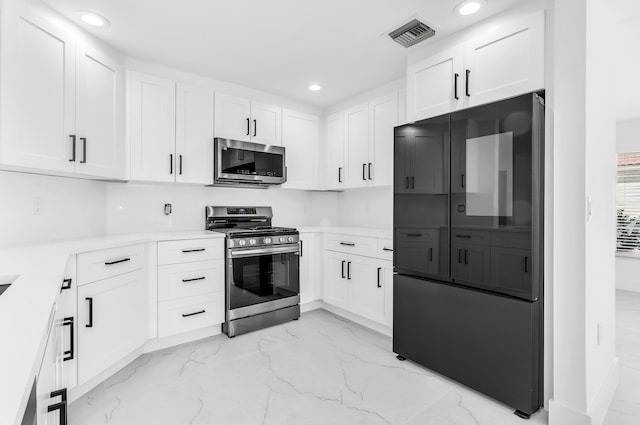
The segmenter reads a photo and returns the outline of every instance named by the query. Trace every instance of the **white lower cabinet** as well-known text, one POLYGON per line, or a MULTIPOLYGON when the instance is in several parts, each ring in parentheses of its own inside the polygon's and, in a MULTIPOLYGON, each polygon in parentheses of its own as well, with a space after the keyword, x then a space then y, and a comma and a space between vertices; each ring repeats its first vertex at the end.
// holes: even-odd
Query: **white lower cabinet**
POLYGON ((383 287, 384 297, 380 320, 384 324, 390 327, 393 325, 393 262, 386 260, 378 260, 378 268, 377 273, 378 285, 383 287))
POLYGON ((224 298, 224 291, 218 291, 199 296, 184 298, 161 302, 158 311, 158 318, 159 336, 164 337, 198 329, 222 323, 225 319, 224 298))
POLYGON ((321 273, 320 266, 320 251, 318 248, 318 235, 309 233, 300 233, 300 264, 299 268, 300 278, 300 303, 305 304, 321 299, 321 290, 320 279, 321 273))
POLYGON ((354 313, 372 320, 379 321, 384 304, 384 292, 377 281, 377 259, 352 255, 348 257, 347 269, 348 297, 349 309, 354 313))
POLYGON ((143 345, 146 340, 147 314, 146 278, 144 270, 138 270, 81 286, 78 289, 78 384, 84 384, 143 345))

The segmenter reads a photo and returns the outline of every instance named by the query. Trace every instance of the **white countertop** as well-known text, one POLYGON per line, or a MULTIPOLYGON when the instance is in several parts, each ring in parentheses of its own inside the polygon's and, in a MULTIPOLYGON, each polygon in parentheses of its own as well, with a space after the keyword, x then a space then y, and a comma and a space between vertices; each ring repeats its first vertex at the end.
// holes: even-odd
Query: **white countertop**
POLYGON ((392 229, 371 228, 365 227, 342 227, 328 226, 324 227, 316 226, 303 226, 298 227, 299 233, 329 233, 356 236, 380 238, 391 239, 393 234, 392 229))
POLYGON ((0 424, 7 425, 20 424, 33 381, 38 371, 46 341, 48 324, 52 306, 60 290, 69 256, 78 253, 134 244, 168 240, 208 238, 224 238, 223 234, 204 231, 193 232, 172 232, 120 235, 66 241, 13 248, 0 249, 0 278, 12 275, 20 275, 0 298, 0 424))

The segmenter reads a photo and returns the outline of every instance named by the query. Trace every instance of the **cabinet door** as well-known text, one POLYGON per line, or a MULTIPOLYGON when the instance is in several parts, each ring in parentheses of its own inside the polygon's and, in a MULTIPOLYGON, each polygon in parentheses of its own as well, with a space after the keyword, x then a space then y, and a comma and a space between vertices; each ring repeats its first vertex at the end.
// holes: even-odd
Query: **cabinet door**
POLYGON ((300 234, 300 241, 301 248, 300 259, 300 290, 301 304, 312 302, 321 298, 320 293, 320 281, 319 277, 320 271, 318 265, 318 251, 316 247, 316 235, 312 234, 300 234))
POLYGON ((212 184, 213 180, 214 98, 214 90, 178 82, 176 94, 176 178, 177 182, 205 184, 212 184))
POLYGON ((94 49, 78 43, 76 69, 76 131, 77 143, 76 154, 78 162, 75 170, 79 173, 109 178, 124 178, 125 164, 124 115, 124 71, 122 65, 116 60, 94 49))
POLYGON ((420 130, 416 132, 407 158, 410 163, 410 185, 411 191, 420 194, 446 194, 445 186, 444 163, 446 145, 442 142, 448 138, 448 129, 431 125, 420 128, 420 130))
POLYGON ((304 189, 317 189, 318 183, 318 117, 316 116, 285 109, 283 112, 283 145, 286 150, 287 181, 283 188, 304 189))
POLYGON ((166 182, 175 181, 176 166, 175 149, 175 83, 174 81, 134 72, 131 75, 131 121, 130 125, 131 137, 131 180, 140 180, 166 182))
POLYGON ((74 172, 72 141, 70 135, 74 133, 75 123, 75 42, 69 34, 44 17, 32 12, 26 2, 6 2, 3 12, 2 69, 1 103, 2 113, 2 161, 7 164, 55 171, 74 172))
POLYGON ((378 260, 378 285, 382 286, 384 293, 384 298, 382 314, 380 318, 381 323, 392 328, 393 322, 393 265, 392 261, 388 261, 378 260))
POLYGON ((78 292, 78 383, 83 384, 142 346, 145 340, 145 332, 147 328, 147 300, 145 292, 146 283, 143 270, 139 270, 79 287, 78 292))
POLYGON ((349 307, 348 296, 347 263, 347 259, 348 255, 330 251, 325 251, 324 256, 324 277, 323 300, 329 304, 346 309, 349 307))
POLYGON ((412 129, 405 127, 395 129, 394 140, 394 194, 402 194, 411 192, 410 181, 409 179, 411 160, 409 152, 411 151, 414 137, 412 129))
POLYGON ((465 92, 465 107, 477 105, 511 97, 544 88, 544 13, 538 13, 503 26, 488 34, 474 39, 466 43, 464 55, 465 77, 468 81, 468 96, 465 92))
POLYGON ((348 261, 347 279, 349 284, 349 310, 354 313, 366 318, 379 322, 384 310, 384 289, 378 284, 377 273, 377 259, 367 257, 355 256, 349 256, 348 261))
POLYGON ((498 287, 503 291, 516 295, 529 295, 532 282, 532 276, 531 271, 532 267, 531 260, 531 250, 499 247, 492 247, 491 256, 492 284, 498 287))
POLYGON ((370 140, 369 149, 369 158, 370 168, 368 171, 368 177, 374 186, 391 186, 393 177, 393 157, 394 127, 398 125, 398 93, 394 92, 390 94, 377 99, 369 103, 369 136, 370 140))
POLYGON ((282 107, 251 101, 251 141, 255 143, 259 143, 267 145, 282 145, 282 107))
POLYGON ((251 116, 251 101, 244 98, 220 93, 216 93, 215 98, 215 136, 217 137, 243 141, 249 141, 252 133, 251 116))
POLYGON ((329 153, 328 157, 327 180, 327 185, 329 189, 339 189, 343 187, 346 179, 344 156, 345 154, 344 113, 339 113, 327 117, 327 134, 329 153))
POLYGON ((52 398, 51 396, 52 392, 59 390, 60 381, 60 364, 61 358, 59 350, 60 344, 60 328, 56 325, 57 306, 54 305, 50 315, 49 324, 45 349, 42 361, 37 378, 36 391, 37 425, 58 425, 58 419, 60 414, 57 410, 52 412, 48 412, 48 407, 60 401, 60 397, 52 398))
POLYGON ((490 256, 491 250, 490 246, 464 244, 460 244, 452 242, 451 275, 454 279, 459 280, 481 287, 487 287, 490 283, 490 273, 491 261, 490 256))
POLYGON ((347 151, 347 179, 346 183, 347 187, 363 187, 368 185, 368 174, 367 166, 369 161, 368 144, 368 132, 369 128, 368 121, 369 117, 368 112, 368 104, 362 104, 345 112, 345 131, 347 151))
POLYGON ((462 103, 464 79, 462 73, 463 50, 462 46, 457 46, 441 52, 424 60, 408 66, 407 71, 407 121, 411 122, 432 117, 452 111, 459 107, 462 103))

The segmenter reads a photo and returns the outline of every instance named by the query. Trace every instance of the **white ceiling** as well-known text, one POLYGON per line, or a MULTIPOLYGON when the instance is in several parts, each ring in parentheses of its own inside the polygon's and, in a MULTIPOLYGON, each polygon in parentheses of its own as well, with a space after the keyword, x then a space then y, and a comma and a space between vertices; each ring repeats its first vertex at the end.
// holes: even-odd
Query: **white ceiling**
MULTIPOLYGON (((89 10, 104 16, 112 23, 109 29, 86 29, 129 56, 152 61, 219 79, 263 90, 321 107, 329 106, 354 95, 401 77, 405 74, 407 49, 395 44, 385 35, 417 14, 436 30, 439 38, 508 8, 524 0, 488 0, 488 6, 472 17, 457 16, 451 12, 461 0, 152 0, 44 0, 74 21, 79 23, 78 10, 89 10), (307 88, 312 81, 321 84, 324 90, 311 93, 307 88)), ((640 3, 636 0, 624 0, 630 3, 640 3)))

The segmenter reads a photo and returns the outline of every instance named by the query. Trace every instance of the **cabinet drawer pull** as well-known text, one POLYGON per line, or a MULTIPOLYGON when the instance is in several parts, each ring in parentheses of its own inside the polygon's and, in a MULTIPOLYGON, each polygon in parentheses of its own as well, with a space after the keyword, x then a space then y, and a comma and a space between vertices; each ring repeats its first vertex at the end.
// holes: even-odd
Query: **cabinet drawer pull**
POLYGON ((429 261, 432 262, 433 260, 433 249, 434 248, 430 247, 429 257, 429 261))
POLYGON ((299 256, 302 257, 303 257, 303 241, 301 240, 299 241, 300 245, 300 252, 299 256))
POLYGON ((471 239, 472 237, 471 235, 457 234, 456 234, 455 238, 471 239))
POLYGON ((341 263, 341 273, 343 280, 346 276, 345 275, 345 265, 346 261, 344 259, 341 263))
POLYGON ((79 161, 79 163, 86 163, 87 161, 87 138, 80 138, 81 142, 82 140, 83 150, 83 156, 82 160, 79 161))
POLYGON ((461 174, 461 188, 465 188, 465 175, 463 174, 461 174))
POLYGON ((454 75, 454 99, 457 100, 459 99, 458 94, 458 81, 459 75, 460 74, 456 73, 454 75))
POLYGON ((187 253, 202 252, 207 250, 204 248, 200 248, 198 249, 194 249, 182 250, 183 253, 187 253))
POLYGON ((184 318, 196 315, 202 314, 206 312, 203 308, 202 310, 195 312, 186 314, 182 314, 183 319, 184 318))
POLYGON ((246 118, 247 124, 247 131, 246 135, 249 136, 250 134, 250 118, 246 118))
POLYGON ((70 160, 69 158, 69 162, 75 162, 76 160, 76 135, 70 135, 69 137, 71 138, 72 144, 72 156, 70 160))
POLYGON ((338 170, 338 182, 341 183, 342 183, 342 167, 339 167, 338 170))
POLYGON ((89 323, 84 326, 88 328, 94 327, 93 326, 93 298, 91 297, 86 297, 85 300, 88 301, 88 315, 89 323))
POLYGON ((367 167, 366 163, 364 163, 362 169, 362 178, 365 182, 367 180, 366 177, 366 167, 367 167))
POLYGON ((411 189, 415 189, 415 176, 411 176, 411 189))
POLYGON ((465 249, 464 252, 464 263, 465 265, 468 264, 468 250, 465 249))
POLYGON ((463 250, 459 249, 458 250, 458 263, 460 264, 462 262, 461 259, 461 254, 462 252, 461 251, 463 250))
POLYGON ((372 163, 368 163, 368 179, 371 180, 372 180, 371 173, 372 175, 372 163))
POLYGON ((170 154, 170 174, 173 174, 173 154, 170 154))
POLYGON ((528 271, 528 256, 525 256, 524 259, 524 272, 527 273, 528 271))
POLYGON ((353 247, 354 245, 355 247, 355 243, 347 242, 340 242, 340 245, 353 247))
POLYGON ((68 361, 74 359, 74 317, 64 317, 62 324, 63 327, 68 326, 70 327, 70 336, 69 340, 70 344, 70 349, 64 351, 63 356, 64 354, 63 361, 68 361))
POLYGON ((378 288, 382 288, 380 281, 380 273, 382 269, 383 268, 379 267, 377 269, 377 286, 378 288))
POLYGON ((207 278, 203 276, 202 277, 187 279, 182 279, 182 282, 185 283, 204 280, 207 278))
POLYGON ((66 388, 56 391, 50 392, 50 398, 61 396, 61 402, 53 404, 47 407, 47 412, 52 412, 58 410, 59 412, 59 425, 67 425, 67 392, 66 388))
POLYGON ((420 233, 407 233, 407 237, 420 237, 423 235, 420 233))
POLYGON ((350 274, 351 269, 350 268, 351 262, 349 262, 351 261, 347 262, 347 279, 350 280, 351 280, 351 272, 350 274))
POLYGON ((384 250, 382 251, 393 252, 393 249, 388 247, 383 247, 382 249, 384 250))
POLYGON ((409 176, 406 176, 405 185, 405 189, 409 189, 410 188, 409 183, 409 176))
POLYGON ((179 175, 182 175, 183 173, 183 155, 179 155, 179 175))
POLYGON ((116 260, 103 263, 106 265, 113 265, 125 262, 131 261, 131 258, 124 258, 122 259, 116 260))
POLYGON ((70 278, 68 278, 63 280, 63 283, 61 287, 61 291, 64 290, 71 289, 72 283, 72 279, 70 278))
POLYGON ((254 124, 254 132, 253 136, 256 137, 257 135, 257 120, 255 119, 253 120, 254 124))
POLYGON ((469 88, 470 70, 468 69, 466 70, 465 89, 465 93, 467 97, 470 97, 469 88))

